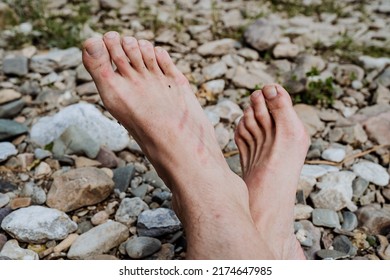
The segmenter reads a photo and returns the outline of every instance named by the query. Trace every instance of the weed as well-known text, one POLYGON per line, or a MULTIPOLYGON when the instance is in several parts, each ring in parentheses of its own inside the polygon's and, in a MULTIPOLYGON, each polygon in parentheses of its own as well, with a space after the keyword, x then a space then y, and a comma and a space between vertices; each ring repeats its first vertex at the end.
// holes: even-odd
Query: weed
POLYGON ((322 13, 326 12, 327 13, 334 13, 340 16, 344 16, 343 12, 343 8, 339 2, 335 0, 322 0, 321 3, 314 3, 307 5, 304 4, 302 0, 271 0, 271 7, 274 11, 281 12, 286 12, 288 16, 293 17, 302 14, 302 15, 311 16, 317 15, 318 17, 322 13))
POLYGON ((333 77, 328 77, 325 81, 321 80, 321 79, 309 82, 306 90, 299 94, 293 96, 293 103, 303 103, 311 105, 318 105, 322 106, 327 107, 332 104, 333 104, 335 91, 333 84, 333 77))

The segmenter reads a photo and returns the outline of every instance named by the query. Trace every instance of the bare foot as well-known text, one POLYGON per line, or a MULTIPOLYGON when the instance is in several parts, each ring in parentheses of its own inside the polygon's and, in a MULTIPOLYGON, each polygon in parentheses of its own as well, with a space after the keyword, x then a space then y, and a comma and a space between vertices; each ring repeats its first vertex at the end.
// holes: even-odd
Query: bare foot
POLYGON ((278 85, 267 85, 261 90, 253 92, 251 98, 252 105, 246 109, 236 131, 235 139, 240 152, 241 162, 243 173, 243 178, 248 187, 252 217, 262 237, 277 244, 272 250, 277 259, 300 259, 304 258, 303 252, 295 237, 293 230, 293 224, 294 218, 293 213, 296 191, 300 174, 308 148, 309 140, 302 123, 293 109, 290 97, 284 88, 278 85))
POLYGON ((150 42, 129 37, 121 38, 117 32, 108 32, 103 39, 91 38, 84 43, 83 62, 96 84, 104 104, 111 114, 123 124, 138 143, 157 171, 160 176, 171 189, 174 197, 174 207, 185 228, 188 242, 187 257, 198 259, 245 259, 266 258, 267 251, 263 247, 250 213, 248 199, 248 190, 243 180, 230 171, 216 140, 213 126, 209 122, 192 91, 186 78, 179 72, 166 51, 159 47, 154 48, 150 42), (116 65, 117 71, 112 70, 111 60, 116 65))

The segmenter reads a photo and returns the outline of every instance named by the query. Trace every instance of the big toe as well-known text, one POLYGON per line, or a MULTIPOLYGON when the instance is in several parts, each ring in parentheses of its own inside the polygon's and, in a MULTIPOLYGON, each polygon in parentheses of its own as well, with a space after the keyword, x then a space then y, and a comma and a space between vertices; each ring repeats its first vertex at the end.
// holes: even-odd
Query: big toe
POLYGON ((112 67, 110 58, 109 53, 102 39, 98 38, 89 38, 84 42, 83 46, 83 50, 82 57, 84 66, 91 75, 96 83, 99 83, 102 78, 106 78, 115 73, 112 67))

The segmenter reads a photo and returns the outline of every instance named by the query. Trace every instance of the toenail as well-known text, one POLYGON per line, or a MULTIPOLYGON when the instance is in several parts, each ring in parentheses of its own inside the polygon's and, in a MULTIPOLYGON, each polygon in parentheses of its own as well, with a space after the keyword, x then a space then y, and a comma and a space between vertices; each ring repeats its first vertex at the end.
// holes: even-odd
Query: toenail
POLYGON ((117 32, 111 31, 105 34, 105 36, 106 38, 111 39, 115 38, 117 36, 117 32))
POLYGON ((277 96, 277 91, 275 86, 270 86, 272 87, 268 87, 267 90, 263 90, 264 94, 267 99, 269 99, 273 98, 277 96))
POLYGON ((139 43, 140 46, 145 46, 149 43, 145 40, 140 40, 139 43))
POLYGON ((97 43, 90 44, 85 47, 86 52, 92 57, 96 58, 99 57, 99 56, 103 50, 103 47, 102 42, 95 42, 97 43))
POLYGON ((260 95, 260 91, 256 90, 258 91, 254 91, 252 94, 252 97, 255 98, 259 97, 260 95))
POLYGON ((130 45, 135 44, 136 40, 132 37, 123 37, 123 39, 124 43, 130 45))

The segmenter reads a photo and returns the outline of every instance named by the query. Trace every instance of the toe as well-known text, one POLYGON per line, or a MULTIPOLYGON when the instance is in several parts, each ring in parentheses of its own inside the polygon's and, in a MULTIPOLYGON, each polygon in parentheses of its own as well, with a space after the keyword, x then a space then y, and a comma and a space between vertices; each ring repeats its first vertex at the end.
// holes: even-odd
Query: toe
POLYGON ((103 39, 106 45, 111 58, 120 74, 128 76, 129 75, 131 75, 131 66, 130 66, 128 58, 125 53, 121 45, 121 41, 120 37, 118 33, 113 31, 110 31, 104 35, 103 39))
POLYGON ((238 127, 237 130, 238 133, 248 146, 249 150, 253 150, 254 148, 255 143, 254 138, 250 131, 247 129, 248 125, 246 124, 248 112, 246 109, 243 116, 241 119, 238 127))
POLYGON ((274 84, 272 85, 267 85, 263 87, 262 91, 263 93, 269 109, 272 113, 279 110, 285 110, 289 108, 292 108, 292 102, 290 97, 288 93, 284 88, 279 85, 274 84))
POLYGON ((133 37, 124 36, 122 41, 122 45, 125 52, 130 61, 131 64, 134 69, 139 72, 145 70, 145 66, 140 49, 138 43, 138 41, 133 37))
POLYGON ((246 108, 244 114, 243 119, 244 117, 244 123, 246 128, 250 133, 256 144, 260 144, 259 143, 263 137, 262 136, 262 132, 257 121, 256 122, 254 110, 251 105, 250 107, 246 108))
POLYGON ((171 58, 166 50, 160 47, 155 47, 155 52, 158 64, 161 69, 165 75, 174 77, 180 75, 181 75, 181 73, 174 64, 171 58))
POLYGON ((110 58, 109 53, 102 39, 98 38, 89 38, 84 42, 83 47, 83 52, 82 57, 84 66, 91 75, 96 83, 99 84, 102 79, 105 79, 113 76, 115 73, 112 67, 110 58))
POLYGON ((272 120, 266 104, 265 101, 263 94, 261 90, 260 90, 253 92, 251 96, 251 100, 252 106, 254 110, 254 114, 257 121, 266 132, 267 132, 271 129, 272 125, 272 120))
POLYGON ((150 72, 159 73, 161 73, 161 70, 158 65, 155 54, 153 45, 148 41, 144 40, 139 40, 139 44, 143 60, 145 65, 150 72))
POLYGON ((246 141, 243 137, 242 135, 242 131, 245 130, 244 124, 241 120, 237 127, 235 133, 235 141, 239 151, 240 155, 240 159, 241 165, 243 168, 245 170, 248 164, 249 152, 249 148, 246 141))

